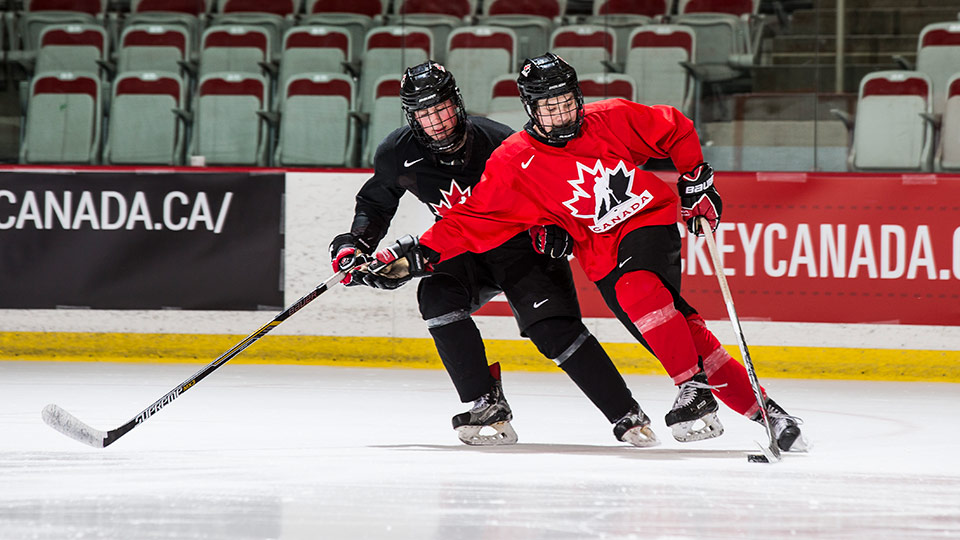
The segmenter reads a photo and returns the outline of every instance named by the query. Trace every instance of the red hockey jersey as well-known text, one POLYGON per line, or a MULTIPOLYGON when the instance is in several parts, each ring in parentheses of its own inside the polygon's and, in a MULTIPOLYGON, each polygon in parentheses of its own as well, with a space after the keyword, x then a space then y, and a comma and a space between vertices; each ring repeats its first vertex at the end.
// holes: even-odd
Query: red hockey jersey
POLYGON ((484 174, 469 198, 456 206, 422 235, 419 242, 441 254, 442 261, 467 251, 486 252, 534 225, 555 224, 567 231, 575 242, 574 252, 589 279, 598 281, 615 268, 619 241, 629 232, 643 226, 675 224, 678 216, 678 198, 675 187, 665 183, 652 173, 636 169, 650 158, 671 158, 679 171, 689 171, 703 161, 699 140, 691 121, 673 107, 643 105, 620 99, 611 99, 585 105, 585 113, 580 135, 560 148, 541 143, 522 130, 506 139, 487 161, 484 174))

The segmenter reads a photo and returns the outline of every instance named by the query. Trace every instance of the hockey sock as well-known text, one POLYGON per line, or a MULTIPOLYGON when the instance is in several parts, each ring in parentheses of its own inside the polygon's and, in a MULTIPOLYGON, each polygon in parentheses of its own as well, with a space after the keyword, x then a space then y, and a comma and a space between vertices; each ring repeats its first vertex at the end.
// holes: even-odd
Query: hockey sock
POLYGON ((629 318, 643 336, 675 384, 679 384, 689 379, 699 371, 698 356, 688 327, 684 318, 675 307, 673 297, 655 273, 641 270, 625 274, 617 283, 615 287, 617 300, 629 318))
POLYGON ((621 375, 605 351, 596 339, 587 329, 580 318, 564 317, 552 317, 535 322, 523 331, 530 338, 542 354, 556 363, 611 422, 618 420, 626 414, 635 403, 621 375))
POLYGON ((441 360, 457 391, 462 402, 467 403, 471 402, 488 392, 495 382, 488 368, 484 345, 480 333, 472 319, 466 318, 446 325, 429 328, 441 360))
MULTIPOLYGON (((716 337, 706 326, 705 322, 699 314, 693 313, 686 318, 697 352, 703 360, 703 365, 709 384, 719 386, 713 389, 713 393, 731 409, 750 418, 758 412, 759 408, 745 367, 727 352, 716 337)), ((761 386, 761 393, 766 397, 766 393, 761 386)))
POLYGON ((590 334, 575 352, 559 365, 561 368, 612 424, 625 415, 636 403, 622 376, 595 337, 590 334))

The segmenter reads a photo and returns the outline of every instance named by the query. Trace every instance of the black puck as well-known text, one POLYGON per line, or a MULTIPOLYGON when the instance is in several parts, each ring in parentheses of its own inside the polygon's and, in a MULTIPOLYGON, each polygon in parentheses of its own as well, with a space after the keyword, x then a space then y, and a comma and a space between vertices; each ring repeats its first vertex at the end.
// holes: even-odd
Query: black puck
POLYGON ((767 457, 761 454, 748 454, 747 458, 748 462, 755 463, 769 463, 767 457))

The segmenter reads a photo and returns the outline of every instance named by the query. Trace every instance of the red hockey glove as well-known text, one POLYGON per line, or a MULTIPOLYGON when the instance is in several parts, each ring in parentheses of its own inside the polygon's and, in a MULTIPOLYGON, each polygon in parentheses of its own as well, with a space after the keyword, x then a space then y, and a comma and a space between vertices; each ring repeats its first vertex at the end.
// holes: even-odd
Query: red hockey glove
POLYGON ((681 216, 690 232, 698 236, 702 234, 697 217, 705 217, 708 221, 711 229, 715 231, 720 221, 722 210, 722 201, 713 184, 713 169, 706 163, 700 163, 692 171, 682 174, 678 181, 678 189, 681 201, 681 216))
MULTIPOLYGON (((350 268, 354 265, 357 253, 354 236, 350 233, 345 233, 339 235, 334 238, 330 245, 330 253, 333 270, 336 272, 350 268)), ((353 281, 353 273, 348 273, 340 282, 345 285, 357 285, 361 283, 353 281)))
POLYGON ((539 253, 555 259, 565 258, 572 253, 573 247, 573 243, 571 238, 567 232, 559 226, 550 224, 552 225, 538 225, 533 227, 528 231, 531 237, 534 249, 539 253))
POLYGON ((404 280, 397 285, 398 286, 412 278, 427 275, 432 271, 432 260, 439 259, 439 254, 425 246, 420 245, 416 236, 404 235, 393 244, 373 254, 375 259, 367 268, 370 273, 393 280, 404 280))

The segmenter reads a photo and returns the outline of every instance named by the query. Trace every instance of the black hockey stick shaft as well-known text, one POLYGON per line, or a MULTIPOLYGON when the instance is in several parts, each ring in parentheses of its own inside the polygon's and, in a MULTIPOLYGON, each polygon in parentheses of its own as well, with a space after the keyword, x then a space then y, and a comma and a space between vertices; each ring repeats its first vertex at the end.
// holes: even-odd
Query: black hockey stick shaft
POLYGON ((47 405, 42 412, 43 420, 53 428, 74 439, 96 448, 103 448, 111 444, 140 424, 230 360, 261 338, 337 283, 341 281, 350 269, 338 272, 278 314, 275 318, 242 340, 215 360, 198 371, 123 425, 106 432, 92 428, 55 404, 47 405))
POLYGON ((739 348, 741 352, 746 369, 763 421, 769 440, 769 448, 763 449, 767 459, 780 460, 780 452, 767 413, 760 386, 734 304, 732 295, 726 277, 714 235, 707 219, 703 217, 698 217, 698 222, 704 234, 727 311, 734 329, 739 348))

